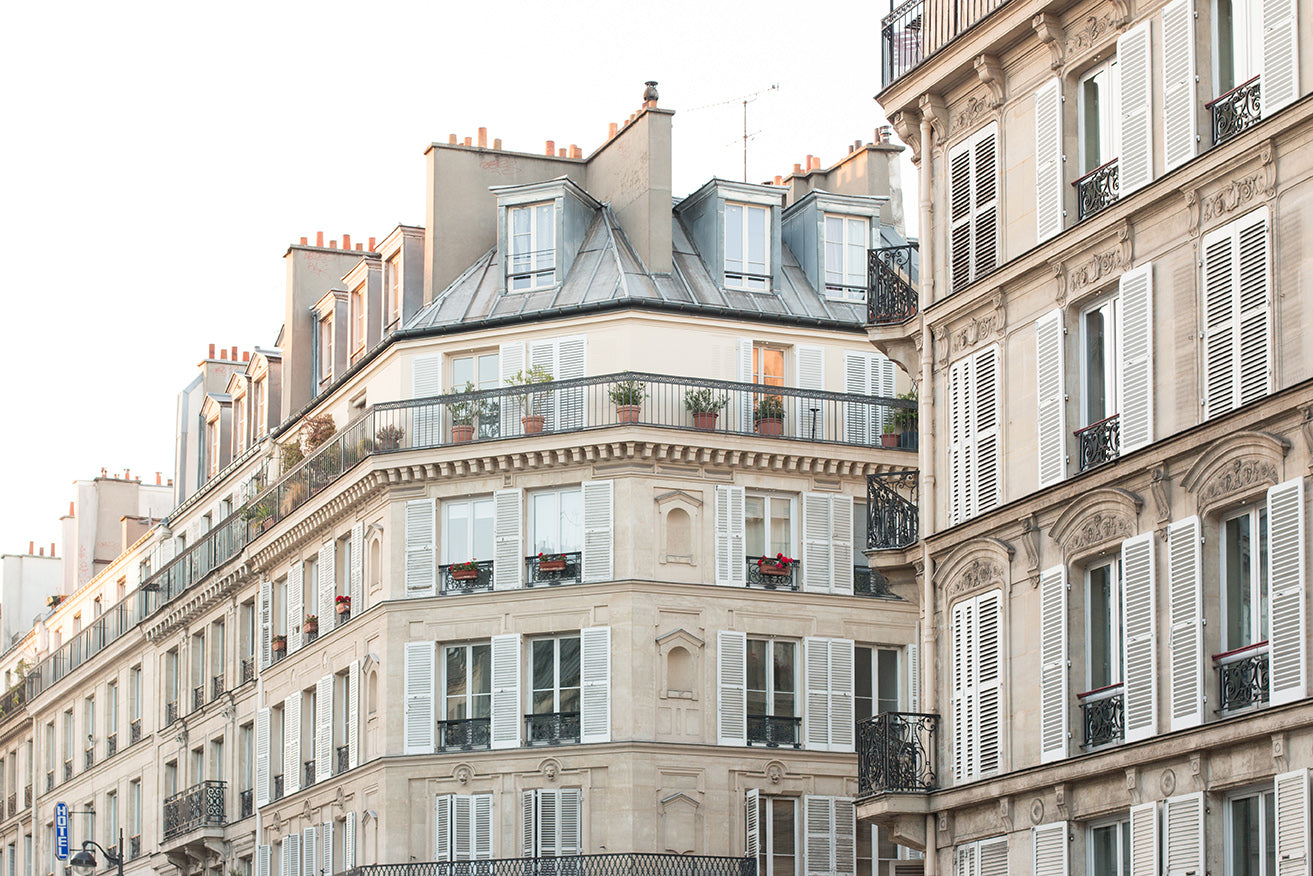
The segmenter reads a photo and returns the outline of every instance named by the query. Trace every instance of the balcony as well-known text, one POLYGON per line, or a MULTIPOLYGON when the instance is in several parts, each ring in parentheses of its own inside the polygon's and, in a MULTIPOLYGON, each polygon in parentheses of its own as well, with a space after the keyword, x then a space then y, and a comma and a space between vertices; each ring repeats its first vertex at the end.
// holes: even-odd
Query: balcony
POLYGON ((25 786, 24 793, 24 807, 26 808, 31 806, 33 801, 33 786, 29 784, 25 786))
POLYGON ((1268 641, 1264 641, 1213 656, 1219 673, 1220 701, 1220 712, 1228 713, 1262 705, 1269 701, 1269 656, 1268 641))
POLYGON ((339 775, 349 770, 349 747, 346 745, 335 747, 335 775, 339 775))
POLYGON ((129 837, 127 845, 127 859, 134 860, 141 856, 142 845, 141 836, 139 834, 129 837))
POLYGON ((53 790, 55 786, 55 773, 53 769, 46 771, 46 792, 49 792, 53 790))
POLYGON ((746 586, 760 589, 797 591, 799 588, 797 572, 800 562, 796 559, 776 557, 777 558, 748 556, 746 560, 746 586))
POLYGON ((273 777, 273 792, 271 796, 271 802, 281 799, 284 795, 284 774, 278 774, 273 777))
POLYGON ((885 712, 857 723, 858 795, 864 797, 894 793, 925 793, 935 789, 937 780, 935 760, 938 714, 885 712))
POLYGON ((142 737, 142 722, 140 717, 131 721, 129 727, 129 745, 137 743, 142 737))
POLYGON ((219 674, 212 677, 211 682, 211 690, 210 699, 214 700, 220 697, 225 691, 225 678, 223 674, 219 674))
POLYGON ((1005 0, 910 0, 895 9, 883 19, 881 36, 882 52, 882 87, 886 88, 918 66, 925 60, 994 11, 1004 5, 1005 0))
POLYGON ((443 565, 439 567, 441 594, 450 595, 493 591, 493 560, 486 561, 477 561, 473 569, 465 568, 469 563, 443 565))
POLYGON ((1115 414, 1075 432, 1078 443, 1078 471, 1082 472, 1114 460, 1119 456, 1119 415, 1115 414))
POLYGON ((490 747, 490 718, 461 719, 441 720, 437 722, 437 737, 438 749, 443 751, 486 749, 490 747))
POLYGON ((73 760, 70 758, 63 761, 63 781, 67 782, 73 777, 73 760))
POLYGON ((575 743, 580 742, 580 711, 525 715, 527 745, 551 745, 575 743))
POLYGON ((1124 706, 1123 687, 1120 683, 1077 695, 1083 714, 1083 740, 1082 749, 1088 750, 1119 743, 1124 739, 1124 706))
POLYGON ((166 702, 165 707, 165 717, 164 722, 166 726, 170 725, 178 719, 178 705, 176 700, 166 702))
POLYGON ((163 806, 163 838, 166 843, 192 831, 207 827, 222 827, 227 824, 225 804, 226 782, 212 780, 203 782, 165 799, 163 806))
POLYGON ((252 815, 254 811, 254 804, 253 789, 247 789, 239 792, 239 819, 243 819, 252 815))
POLYGON ((886 577, 878 571, 866 566, 855 566, 854 571, 854 595, 876 598, 899 599, 892 590, 886 577))
POLYGON ((85 764, 84 769, 90 770, 95 764, 95 747, 87 747, 84 752, 84 762, 85 764))
POLYGON ((106 757, 113 757, 117 752, 117 733, 109 733, 106 738, 106 757))
POLYGON ((15 816, 18 810, 18 802, 17 793, 8 795, 7 802, 6 818, 11 818, 15 816))
POLYGON ((578 583, 581 579, 581 552, 567 552, 558 554, 525 557, 526 568, 525 587, 548 586, 578 583))
POLYGON ((201 710, 205 702, 205 686, 202 684, 194 687, 192 691, 191 704, 191 709, 190 714, 201 710))
POLYGON ((867 550, 900 550, 917 542, 919 527, 918 516, 919 482, 917 470, 909 469, 872 474, 867 476, 867 550))
POLYGON ((27 685, 20 680, 0 696, 0 723, 13 716, 24 712, 24 706, 28 697, 27 685))
POLYGON ((918 313, 919 299, 917 290, 918 256, 919 251, 917 243, 897 246, 868 249, 868 280, 867 301, 868 309, 867 322, 872 325, 888 325, 901 324, 918 313))
POLYGON ((316 763, 314 759, 303 762, 303 776, 302 787, 308 787, 316 783, 316 763))
POLYGON ((784 747, 801 748, 801 718, 796 717, 747 714, 747 745, 763 745, 767 747, 784 747))
POLYGON ((240 684, 243 685, 254 680, 255 676, 255 657, 242 658, 240 665, 240 684))
POLYGON ((1258 123, 1261 119, 1260 88, 1259 77, 1255 76, 1206 104, 1211 116, 1212 123, 1213 145, 1219 145, 1258 123))
POLYGON ((1118 159, 1114 158, 1071 183, 1077 190, 1077 205, 1078 221, 1082 221, 1096 214, 1117 201, 1119 196, 1118 175, 1118 159))
POLYGON ((360 866, 347 871, 345 876, 586 876, 710 876, 757 876, 756 858, 643 853, 605 853, 562 857, 520 858, 446 862, 412 862, 404 864, 377 864, 360 866))

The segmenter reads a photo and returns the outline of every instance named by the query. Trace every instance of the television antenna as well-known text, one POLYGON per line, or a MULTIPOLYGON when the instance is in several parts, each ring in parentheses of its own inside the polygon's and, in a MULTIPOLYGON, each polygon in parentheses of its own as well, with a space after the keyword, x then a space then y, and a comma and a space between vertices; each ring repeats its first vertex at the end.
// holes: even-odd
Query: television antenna
POLYGON ((743 129, 742 138, 743 168, 743 182, 748 182, 747 158, 749 140, 761 131, 749 132, 748 121, 748 106, 762 95, 779 90, 779 83, 774 83, 767 87, 745 95, 692 108, 685 112, 691 112, 734 104, 741 104, 742 108, 743 129))

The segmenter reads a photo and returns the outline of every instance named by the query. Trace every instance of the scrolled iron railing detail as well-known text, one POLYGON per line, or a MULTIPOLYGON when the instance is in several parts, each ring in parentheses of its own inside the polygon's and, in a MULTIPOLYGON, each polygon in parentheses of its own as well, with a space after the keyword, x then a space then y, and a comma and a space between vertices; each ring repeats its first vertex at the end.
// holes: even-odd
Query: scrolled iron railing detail
POLYGON ((166 799, 163 806, 163 837, 165 841, 202 827, 222 827, 227 823, 225 804, 226 782, 208 780, 166 799))
POLYGON ((1082 695, 1080 704, 1083 712, 1083 749, 1090 749, 1119 742, 1124 739, 1124 699, 1121 684, 1105 691, 1082 695))
POLYGON ((918 247, 915 243, 897 246, 868 249, 868 323, 874 325, 900 324, 918 313, 919 300, 917 289, 918 247))
POLYGON ((1077 192, 1078 219, 1083 220, 1092 216, 1114 203, 1119 197, 1119 184, 1118 159, 1115 158, 1073 182, 1077 192))
POLYGON ((1219 145, 1261 121, 1260 77, 1256 76, 1224 93, 1206 105, 1211 115, 1213 139, 1214 145, 1219 145))
POLYGON ((561 555, 564 560, 555 560, 544 557, 532 556, 525 558, 526 568, 525 586, 529 587, 540 586, 551 586, 570 583, 578 583, 581 579, 581 570, 582 552, 566 552, 561 555))
POLYGON ((801 747, 801 717, 756 715, 750 714, 747 717, 747 741, 749 745, 764 745, 768 747, 801 747))
POLYGON ((797 591, 799 587, 799 576, 800 560, 790 559, 785 562, 766 557, 748 556, 746 560, 746 586, 759 589, 797 591), (778 569, 782 565, 784 569, 778 569))
POLYGON ((437 722, 437 740, 439 750, 469 750, 489 748, 491 743, 491 727, 490 718, 444 719, 437 722))
POLYGON ((1114 460, 1119 456, 1120 437, 1119 424, 1119 415, 1115 414, 1075 432, 1078 443, 1078 471, 1084 471, 1114 460))
POLYGON ((913 544, 918 540, 919 526, 918 514, 919 480, 917 469, 873 473, 867 477, 867 548, 874 550, 901 549, 913 544))
POLYGON ((935 789, 937 778, 935 759, 938 714, 885 712, 857 723, 858 779, 859 797, 893 792, 912 793, 928 792, 935 789))
POLYGON ((247 789, 239 792, 239 819, 248 817, 254 813, 254 798, 253 789, 247 789))
POLYGON ((854 595, 878 598, 899 599, 892 590, 887 578, 880 572, 867 566, 855 566, 854 571, 854 595))
POLYGON ((1265 647, 1261 650, 1255 650, 1232 656, 1225 656, 1218 659, 1221 711, 1229 712, 1269 702, 1269 654, 1265 647))
POLYGON ((551 745, 580 742, 581 729, 579 711, 525 715, 526 741, 528 745, 551 745))
POLYGON ((477 568, 473 570, 474 577, 456 577, 462 573, 453 570, 452 565, 440 565, 440 581, 442 594, 460 594, 489 591, 493 589, 493 576, 494 560, 477 561, 477 568))

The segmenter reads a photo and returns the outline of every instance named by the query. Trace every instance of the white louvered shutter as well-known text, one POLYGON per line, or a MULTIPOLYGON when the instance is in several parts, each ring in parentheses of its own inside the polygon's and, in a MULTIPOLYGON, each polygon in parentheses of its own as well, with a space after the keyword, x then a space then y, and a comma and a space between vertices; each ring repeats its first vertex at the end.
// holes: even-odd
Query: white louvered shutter
POLYGON ((557 792, 559 824, 558 854, 562 856, 575 856, 580 854, 582 850, 582 789, 572 789, 561 789, 557 792))
MULTIPOLYGON (((442 395, 442 354, 415 356, 412 362, 412 399, 427 399, 442 395)), ((436 404, 423 404, 411 408, 412 426, 411 447, 433 447, 441 444, 442 432, 441 406, 436 404)))
POLYGON ((260 587, 259 653, 260 669, 263 670, 272 665, 272 607, 273 603, 272 592, 272 582, 266 579, 261 582, 260 587))
MULTIPOLYGON (((523 342, 501 344, 499 351, 499 364, 501 385, 505 386, 518 374, 525 369, 525 346, 523 342)), ((511 437, 522 433, 521 412, 518 398, 504 398, 500 404, 500 437, 511 437)))
POLYGON ((1036 344, 1036 379, 1038 410, 1038 453, 1039 485, 1043 487, 1062 481, 1066 471, 1066 440, 1064 356, 1064 333, 1061 309, 1055 309, 1039 319, 1035 324, 1036 344))
POLYGON ((977 876, 978 848, 975 843, 958 846, 954 851, 954 876, 977 876))
POLYGON ((803 591, 827 593, 831 591, 832 552, 831 547, 831 515, 830 496, 826 494, 802 493, 802 528, 803 534, 801 571, 802 587, 803 591))
POLYGON ((854 644, 852 640, 842 639, 831 639, 829 643, 830 659, 829 663, 830 715, 830 751, 854 752, 855 719, 854 714, 854 644))
POLYGON ((748 789, 745 796, 745 857, 755 860, 759 854, 760 846, 760 789, 748 789))
POLYGON ((1268 578, 1270 594, 1269 625, 1269 672, 1270 702, 1274 705, 1305 698, 1308 688, 1306 670, 1308 641, 1305 603, 1307 582, 1306 569, 1305 499, 1302 477, 1271 487, 1267 495, 1268 539, 1268 578))
POLYGON ((1310 871, 1310 797, 1309 770, 1305 768, 1277 775, 1274 786, 1276 876, 1306 876, 1310 871))
POLYGON ((1157 801, 1131 807, 1129 821, 1130 871, 1131 876, 1157 876, 1159 872, 1159 858, 1158 851, 1160 826, 1157 801))
POLYGON ((491 713, 490 724, 491 746, 494 750, 519 747, 521 736, 520 699, 520 664, 521 646, 519 633, 493 636, 491 640, 491 713))
POLYGON ((1000 186, 998 151, 998 125, 992 124, 974 138, 973 154, 973 279, 979 279, 993 270, 998 263, 999 233, 999 210, 998 191, 1000 186))
MULTIPOLYGON (((868 404, 853 402, 845 405, 845 442, 851 444, 869 444, 876 425, 872 422, 871 409, 868 404)), ((853 395, 870 396, 868 359, 866 354, 844 351, 844 392, 853 395)))
POLYGON ((318 604, 317 608, 320 636, 334 630, 336 617, 335 607, 336 573, 336 543, 331 539, 320 548, 318 559, 318 604))
POLYGON ((269 803, 271 794, 270 731, 270 708, 264 707, 256 710, 254 731, 255 737, 255 806, 260 807, 269 803))
POLYGON ((436 499, 428 498, 407 501, 405 505, 405 578, 406 596, 410 598, 433 596, 436 592, 437 567, 436 562, 436 499))
POLYGON ((537 853, 537 819, 536 815, 538 798, 538 792, 533 790, 523 791, 521 797, 521 857, 535 857, 537 853))
POLYGON ((583 510, 583 538, 582 579, 584 583, 609 581, 614 579, 614 480, 583 482, 581 486, 583 510))
POLYGON ((315 740, 314 746, 315 768, 315 782, 322 782, 332 777, 333 773, 332 757, 333 753, 334 675, 324 675, 318 682, 316 692, 315 740))
POLYGON ((957 781, 962 782, 975 773, 974 762, 974 750, 970 743, 973 727, 973 716, 975 700, 973 676, 974 664, 971 652, 974 642, 975 600, 963 600, 952 607, 952 673, 953 677, 951 693, 954 774, 957 781))
POLYGON ((949 458, 949 522, 954 525, 969 517, 966 500, 968 487, 967 471, 971 461, 969 439, 968 418, 969 360, 963 360, 951 364, 949 371, 949 408, 948 412, 949 428, 948 452, 949 458))
POLYGON ((1205 418, 1211 418, 1264 396, 1270 391, 1270 297, 1268 265, 1269 233, 1267 208, 1263 207, 1220 229, 1205 235, 1203 243, 1203 263, 1205 322, 1205 418))
POLYGON ((319 858, 318 832, 316 827, 311 826, 303 829, 301 834, 302 872, 306 876, 320 876, 319 858))
POLYGON ((953 610, 953 744, 956 778, 963 781, 996 771, 1001 766, 1001 674, 1002 592, 995 590, 958 603, 953 610))
POLYGON ((921 675, 921 665, 919 643, 919 625, 914 634, 917 640, 905 645, 906 663, 907 707, 910 712, 919 713, 920 705, 921 675))
POLYGON ((834 876, 856 876, 857 865, 856 854, 857 826, 855 816, 855 806, 851 798, 838 797, 834 799, 834 876))
POLYGON ((995 772, 1001 767, 1002 739, 1002 591, 993 591, 979 597, 977 647, 977 691, 978 765, 980 774, 985 775, 995 772))
POLYGON ((1243 405, 1264 397, 1271 391, 1270 370, 1270 337, 1269 236, 1267 208, 1254 211, 1237 221, 1238 269, 1237 273, 1239 330, 1239 404, 1243 405))
POLYGON ((1153 180, 1153 167, 1151 92, 1150 23, 1146 21, 1139 26, 1129 29, 1117 39, 1117 57, 1120 94, 1120 152, 1118 164, 1119 197, 1124 198, 1153 180))
POLYGON ((343 829, 343 867, 346 872, 357 867, 357 854, 356 850, 357 838, 357 814, 353 811, 345 813, 343 829))
POLYGON ((852 542, 854 529, 853 523, 854 505, 852 496, 832 495, 830 499, 831 544, 831 592, 849 595, 853 594, 855 561, 854 546, 852 542))
POLYGON ((972 165, 971 140, 951 150, 948 161, 950 238, 949 252, 950 286, 955 291, 970 283, 973 275, 971 262, 972 240, 971 220, 972 216, 972 165))
POLYGON ((808 750, 830 751, 831 726, 830 693, 830 652, 828 639, 808 637, 804 639, 804 682, 806 690, 804 704, 804 737, 808 750))
POLYGON ((451 804, 450 825, 451 845, 450 852, 452 860, 461 861, 469 861, 472 856, 472 798, 468 795, 454 795, 451 804))
POLYGON ((1170 675, 1171 727, 1173 731, 1198 725, 1204 721, 1204 691, 1203 594, 1202 590, 1200 524, 1199 517, 1191 517, 1171 525, 1168 530, 1168 580, 1170 607, 1170 675))
POLYGON ((807 795, 803 797, 802 805, 804 821, 804 871, 807 876, 830 876, 834 871, 833 840, 834 836, 833 813, 833 797, 807 795))
POLYGON ((1261 0, 1262 23, 1260 85, 1261 116, 1265 119, 1300 96, 1298 72, 1297 0, 1261 0))
POLYGON ((1236 345, 1235 306, 1235 273, 1237 260, 1233 226, 1229 225, 1204 236, 1202 245, 1203 255, 1204 332, 1204 417, 1209 419, 1232 409, 1236 405, 1235 380, 1236 345))
POLYGON ((746 635, 740 632, 719 631, 717 635, 717 692, 718 744, 742 746, 747 744, 746 711, 746 635))
POLYGON ((1155 589, 1154 534, 1147 533, 1124 541, 1121 547, 1121 563, 1123 583, 1123 704, 1125 741, 1129 742, 1156 735, 1157 693, 1155 622, 1155 589))
POLYGON ((289 833, 282 841, 282 856, 281 867, 279 876, 302 876, 302 860, 301 835, 296 833, 289 833))
POLYGON ((304 587, 304 567, 302 562, 298 560, 292 563, 287 577, 286 590, 287 620, 287 632, 286 653, 290 654, 301 648, 302 638, 304 587))
POLYGON ((596 627, 581 629, 581 698, 580 739, 581 743, 610 742, 611 715, 611 627, 596 627))
MULTIPOLYGON (((796 369, 796 386, 802 389, 825 391, 824 351, 821 347, 806 345, 798 345, 794 348, 796 369)), ((824 441, 828 407, 823 400, 800 397, 795 400, 794 414, 798 437, 824 441), (814 415, 811 408, 818 408, 814 415)))
POLYGON ((1068 872, 1067 837, 1068 825, 1065 821, 1036 826, 1032 830, 1032 876, 1067 876, 1068 872))
POLYGON ((360 705, 361 673, 360 661, 356 659, 350 663, 348 672, 347 709, 347 727, 348 769, 354 769, 360 764, 359 709, 360 705))
POLYGON ((319 830, 321 850, 320 858, 322 871, 326 876, 331 876, 336 872, 334 858, 334 824, 331 820, 322 823, 319 830))
POLYGON ((1151 443, 1154 437, 1153 394, 1153 300, 1152 263, 1147 263, 1122 275, 1119 285, 1120 312, 1117 323, 1119 361, 1117 371, 1119 402, 1120 453, 1124 455, 1151 443))
POLYGON ((364 597, 364 522, 357 522, 351 529, 350 545, 351 559, 349 573, 350 577, 349 590, 352 614, 357 616, 365 610, 364 597))
MULTIPOLYGON (((553 376, 555 381, 575 380, 586 376, 586 338, 581 335, 561 338, 556 341, 557 353, 557 366, 553 376)), ((557 389, 555 393, 558 410, 558 429, 575 431, 584 428, 587 424, 586 390, 582 385, 557 389)))
POLYGON ((742 586, 746 585, 745 522, 745 498, 743 486, 716 486, 714 516, 715 554, 715 584, 726 586, 742 586))
POLYGON ((404 754, 428 754, 434 751, 435 718, 434 713, 435 643, 430 641, 409 641, 404 644, 404 681, 405 699, 404 722, 404 754))
POLYGON ((301 784, 302 767, 301 754, 302 720, 301 709, 303 694, 298 691, 288 696, 284 701, 283 723, 284 737, 283 756, 284 795, 288 796, 299 791, 301 784))
POLYGON ((1040 708, 1041 760, 1046 763, 1067 757, 1068 731, 1068 700, 1067 571, 1065 566, 1056 566, 1041 573, 1039 585, 1040 593, 1040 708))
MULTIPOLYGON (((737 356, 738 382, 748 384, 753 383, 753 344, 750 338, 740 338, 737 342, 737 356)), ((751 394, 746 392, 738 392, 733 400, 739 407, 739 432, 750 433, 754 431, 754 406, 755 400, 751 394)))
MULTIPOLYGON (((541 369, 551 375, 555 381, 559 379, 557 358, 558 348, 554 340, 529 341, 528 348, 528 367, 541 369)), ((557 409, 560 391, 548 384, 548 388, 533 397, 535 405, 540 405, 536 412, 544 416, 544 430, 549 432, 557 429, 558 415, 557 409)))
POLYGON ((972 517, 998 506, 1001 500, 1001 405, 999 348, 992 345, 973 356, 972 393, 973 441, 972 462, 975 467, 971 499, 972 517))
POLYGON ((1205 870, 1204 833, 1205 804, 1203 792, 1168 798, 1164 803, 1164 824, 1163 863, 1166 876, 1202 876, 1205 870))
POLYGON ((1008 848, 1007 837, 996 839, 986 840, 979 843, 977 876, 1008 876, 1009 869, 1008 848))
POLYGON ((493 831, 492 816, 493 810, 491 794, 481 794, 472 796, 472 860, 491 860, 493 856, 493 831))
POLYGON ((1062 231, 1064 223, 1063 205, 1064 201, 1062 137, 1062 101, 1060 80, 1055 77, 1040 87, 1035 94, 1034 103, 1036 123, 1035 143, 1036 179, 1036 208, 1037 238, 1041 243, 1062 231))
POLYGON ((518 589, 522 586, 524 565, 523 540, 523 493, 521 489, 509 489, 495 492, 493 498, 494 538, 494 557, 493 580, 494 590, 505 590, 518 589))
POLYGON ((269 845, 257 845, 255 859, 255 876, 272 876, 272 847, 269 845))
POLYGON ((1194 32, 1193 0, 1173 0, 1162 9, 1162 49, 1163 111, 1162 126, 1164 141, 1165 171, 1169 171, 1194 157, 1196 149, 1196 126, 1194 32))

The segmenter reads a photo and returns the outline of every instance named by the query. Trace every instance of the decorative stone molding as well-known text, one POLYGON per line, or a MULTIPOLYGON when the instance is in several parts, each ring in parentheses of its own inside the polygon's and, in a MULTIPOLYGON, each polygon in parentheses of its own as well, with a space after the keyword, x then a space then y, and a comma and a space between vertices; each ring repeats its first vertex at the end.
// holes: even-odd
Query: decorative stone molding
POLYGON ((948 111, 942 95, 927 93, 920 98, 919 107, 921 118, 929 120, 937 143, 941 145, 948 135, 950 128, 948 111))
POLYGON ((1033 825, 1038 825, 1043 822, 1045 813, 1045 805, 1041 798, 1036 797, 1031 801, 1029 809, 1029 814, 1033 825))
POLYGON ((1014 550, 1011 545, 997 538, 983 537, 967 541, 953 549, 943 561, 935 564, 934 578, 936 585, 944 590, 947 604, 971 593, 995 586, 1007 589, 1010 582, 1009 571, 1014 550))
POLYGON ((978 78, 989 89, 991 97, 990 108, 996 109, 1004 105, 1005 99, 1005 78, 1004 69, 997 57, 987 54, 982 54, 975 59, 974 65, 978 78))
POLYGON ((1182 191, 1190 217, 1190 235, 1196 238, 1208 224, 1226 221, 1231 214, 1275 197, 1276 189, 1276 147, 1273 138, 1261 142, 1240 159, 1212 172, 1199 181, 1190 189, 1182 191))
POLYGON ((1201 516, 1214 508, 1255 499, 1279 481, 1284 458, 1290 447, 1289 441, 1268 433, 1251 431, 1228 435, 1210 444, 1199 456, 1181 481, 1183 488, 1195 495, 1198 512, 1201 516))
POLYGON ((1027 556, 1027 571, 1033 587, 1037 587, 1039 580, 1040 550, 1040 532, 1036 515, 1032 514, 1023 519, 1022 526, 1021 541, 1027 556))
POLYGON ((1091 491, 1071 501, 1051 527, 1050 536, 1061 546, 1065 563, 1069 564, 1075 561, 1111 550, 1138 531, 1137 520, 1143 501, 1139 496, 1121 488, 1104 488, 1091 491))
POLYGON ((1305 444, 1305 450, 1308 461, 1309 470, 1313 472, 1313 405, 1306 405, 1298 409, 1302 416, 1300 427, 1305 444))
POLYGON ((1032 19, 1032 26, 1038 37, 1049 48, 1051 55, 1051 69, 1058 71, 1065 62, 1066 39, 1065 32, 1057 15, 1047 12, 1041 12, 1032 19))
POLYGON ((1069 812, 1068 785, 1065 783, 1059 783, 1054 786, 1055 807, 1060 817, 1064 820, 1069 819, 1069 812))
POLYGON ((1133 246, 1133 230, 1129 220, 1124 220, 1117 228, 1117 238, 1115 242, 1110 242, 1100 249, 1082 256, 1075 264, 1065 268, 1065 282, 1059 292, 1058 300, 1061 305, 1069 293, 1075 296, 1106 278, 1119 274, 1132 266, 1133 246))
POLYGON ((911 160, 915 163, 919 163, 921 143, 920 138, 920 115, 912 110, 901 110, 891 114, 888 119, 898 134, 900 140, 907 145, 911 151, 911 160))
POLYGON ((953 117, 953 133, 956 134, 976 126, 983 119, 994 114, 994 105, 991 98, 981 95, 975 95, 967 98, 962 106, 953 117))
POLYGON ((1054 299, 1056 304, 1060 307, 1065 307, 1067 296, 1067 278, 1065 270, 1060 261, 1051 261, 1049 265, 1054 275, 1055 293, 1054 299))
POLYGON ((1170 478, 1165 465, 1161 465, 1152 469, 1150 473, 1150 491, 1154 501, 1157 514, 1157 522, 1160 527, 1165 525, 1170 521, 1171 513, 1169 496, 1170 492, 1170 478))
POLYGON ((998 802, 999 806, 999 817, 1000 823, 1007 834, 1013 832, 1013 818, 1010 798, 1004 796, 999 798, 998 802))
POLYGON ((947 325, 937 325, 932 327, 933 335, 933 341, 935 350, 938 354, 937 359, 941 368, 947 366, 950 350, 950 345, 948 340, 949 332, 947 325))
POLYGON ((1006 326, 1007 313, 1004 292, 999 288, 991 294, 987 302, 988 310, 980 309, 972 316, 952 326, 944 324, 933 327, 937 350, 940 354, 941 366, 946 366, 949 357, 969 352, 977 346, 1003 337, 1006 326))
POLYGON ((1076 58, 1092 51, 1103 44, 1119 30, 1119 16, 1115 9, 1100 14, 1091 14, 1082 19, 1077 28, 1067 32, 1065 54, 1066 58, 1076 58))
POLYGON ((554 758, 547 758, 542 761, 538 770, 548 782, 555 782, 560 775, 562 771, 560 762, 554 758))
POLYGON ((1215 192, 1203 198, 1201 202, 1201 220, 1205 223, 1221 218, 1265 195, 1266 174, 1261 170, 1227 181, 1215 192))
POLYGON ((782 761, 772 760, 765 765, 763 773, 768 780, 773 784, 777 785, 781 783, 786 772, 786 768, 782 761))

